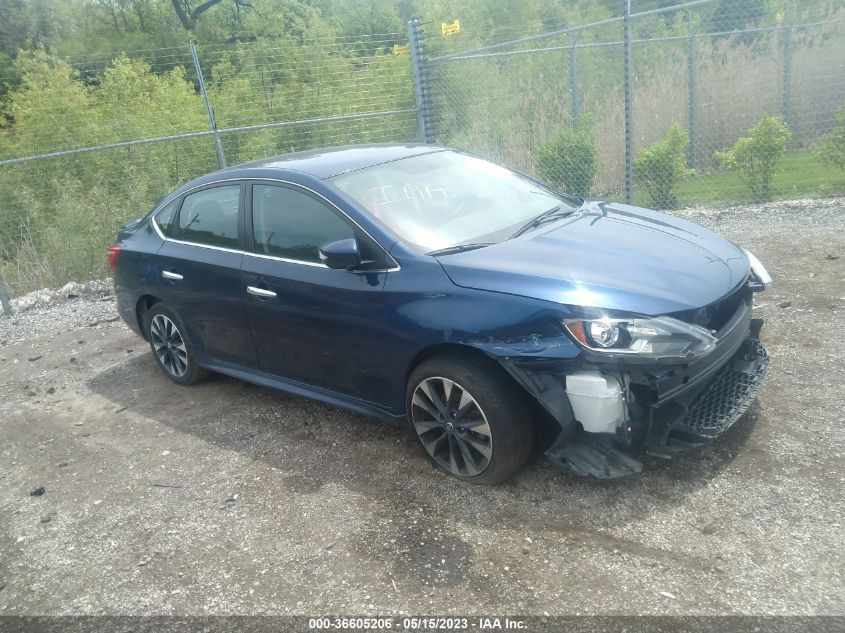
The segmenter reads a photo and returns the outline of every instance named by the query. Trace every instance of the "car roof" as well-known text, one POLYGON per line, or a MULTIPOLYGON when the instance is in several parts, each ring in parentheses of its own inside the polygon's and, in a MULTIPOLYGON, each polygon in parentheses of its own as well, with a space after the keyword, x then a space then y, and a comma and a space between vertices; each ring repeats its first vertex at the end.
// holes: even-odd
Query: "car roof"
POLYGON ((413 156, 442 151, 450 148, 439 146, 420 144, 363 144, 317 149, 299 152, 247 162, 216 172, 218 176, 227 172, 249 168, 259 168, 271 170, 294 170, 306 173, 321 179, 413 156))

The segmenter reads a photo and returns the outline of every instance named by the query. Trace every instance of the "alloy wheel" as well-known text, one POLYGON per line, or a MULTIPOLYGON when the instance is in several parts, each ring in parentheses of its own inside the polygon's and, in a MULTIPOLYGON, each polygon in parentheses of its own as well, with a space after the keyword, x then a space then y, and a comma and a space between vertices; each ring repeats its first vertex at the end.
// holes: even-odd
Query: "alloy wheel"
POLYGON ((178 379, 186 374, 188 367, 188 356, 183 337, 173 321, 163 314, 157 314, 152 318, 150 333, 155 352, 163 368, 178 379))
POLYGON ((457 476, 472 477, 484 473, 492 456, 492 433, 486 417, 480 406, 466 389, 452 380, 441 377, 430 377, 419 383, 415 389, 411 401, 411 420, 423 446, 435 462, 449 472, 457 476))

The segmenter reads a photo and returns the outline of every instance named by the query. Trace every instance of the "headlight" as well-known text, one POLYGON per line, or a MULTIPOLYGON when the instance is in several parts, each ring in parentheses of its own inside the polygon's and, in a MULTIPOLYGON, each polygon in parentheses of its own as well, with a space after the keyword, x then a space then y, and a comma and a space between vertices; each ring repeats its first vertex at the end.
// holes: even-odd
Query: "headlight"
POLYGON ((742 249, 748 260, 753 274, 755 275, 762 285, 764 289, 768 289, 772 283, 772 278, 759 260, 749 251, 743 248, 742 249))
POLYGON ((562 322, 571 335, 582 345, 591 350, 604 353, 634 355, 641 358, 654 360, 661 359, 693 360, 704 356, 714 349, 717 339, 707 330, 699 326, 691 325, 669 317, 657 317, 653 318, 629 318, 567 319, 562 322))

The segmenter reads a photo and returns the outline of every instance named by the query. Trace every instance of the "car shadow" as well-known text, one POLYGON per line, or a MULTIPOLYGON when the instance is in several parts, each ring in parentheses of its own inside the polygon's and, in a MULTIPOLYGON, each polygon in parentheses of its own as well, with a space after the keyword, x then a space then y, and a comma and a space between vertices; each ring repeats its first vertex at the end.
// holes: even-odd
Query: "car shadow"
POLYGON ((403 505, 430 506, 480 524, 491 522, 515 526, 539 522, 547 529, 561 530, 560 517, 566 517, 565 530, 578 529, 590 521, 580 510, 586 498, 598 496, 615 521, 628 521, 646 518, 648 514, 683 504, 686 497, 707 486, 744 453, 760 413, 756 403, 741 421, 721 440, 709 447, 671 461, 648 461, 642 473, 629 478, 602 481, 576 477, 558 470, 537 453, 512 481, 498 486, 475 486, 454 480, 433 468, 406 428, 389 426, 362 416, 216 374, 192 387, 180 387, 166 378, 149 355, 139 355, 99 373, 86 383, 92 392, 113 402, 120 411, 129 411, 181 432, 266 464, 282 472, 286 488, 301 494, 317 493, 326 485, 339 485, 377 500, 394 499, 403 505), (469 501, 477 505, 475 511, 467 513, 465 505, 469 501))

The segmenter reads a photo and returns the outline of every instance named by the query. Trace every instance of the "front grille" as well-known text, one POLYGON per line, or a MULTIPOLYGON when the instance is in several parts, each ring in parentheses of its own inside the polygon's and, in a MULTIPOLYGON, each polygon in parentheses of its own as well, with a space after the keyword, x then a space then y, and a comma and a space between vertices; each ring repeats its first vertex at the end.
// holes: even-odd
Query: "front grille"
POLYGON ((685 416, 675 426, 692 432, 698 435, 710 438, 717 436, 732 426, 745 412, 753 401, 768 368, 769 358, 765 348, 755 343, 754 360, 747 368, 737 369, 734 363, 730 363, 719 371, 713 381, 707 388, 690 406, 685 416))
POLYGON ((747 284, 743 284, 735 290, 721 299, 707 306, 697 309, 674 313, 669 315, 681 321, 706 328, 712 331, 719 331, 727 324, 737 311, 742 302, 750 300, 751 291, 747 284))

